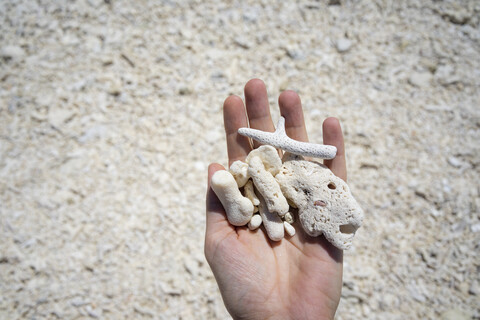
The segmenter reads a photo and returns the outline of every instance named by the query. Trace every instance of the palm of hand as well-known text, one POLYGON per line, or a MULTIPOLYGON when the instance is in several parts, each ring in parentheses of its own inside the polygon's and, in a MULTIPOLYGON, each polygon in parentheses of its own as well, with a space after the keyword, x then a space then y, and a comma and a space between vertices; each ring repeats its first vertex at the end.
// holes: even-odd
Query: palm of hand
MULTIPOLYGON (((245 227, 234 227, 228 223, 222 206, 210 188, 207 194, 207 228, 205 244, 205 254, 217 281, 227 309, 234 318, 257 319, 279 318, 328 319, 333 318, 340 298, 342 273, 342 252, 329 244, 323 237, 312 238, 305 234, 298 222, 294 223, 297 234, 293 237, 288 237, 278 242, 271 241, 261 229, 252 232, 245 227)), ((238 97, 231 97, 226 100, 224 107, 225 125, 230 163, 236 160, 245 158, 249 151, 250 145, 247 139, 236 134, 238 128, 247 125, 243 103, 238 97)), ((245 93, 250 126, 263 130, 273 131, 273 126, 268 109, 268 102, 263 82, 255 79, 246 84, 245 93)), ((297 140, 307 140, 300 100, 294 92, 286 92, 278 98, 282 114, 286 119, 287 134, 297 140)), ((343 139, 337 121, 334 119, 324 123, 324 142, 338 146, 338 156, 332 161, 326 163, 336 174, 345 179, 346 173, 344 161, 343 139)), ((224 167, 214 164, 209 167, 209 181, 214 172, 224 167)))

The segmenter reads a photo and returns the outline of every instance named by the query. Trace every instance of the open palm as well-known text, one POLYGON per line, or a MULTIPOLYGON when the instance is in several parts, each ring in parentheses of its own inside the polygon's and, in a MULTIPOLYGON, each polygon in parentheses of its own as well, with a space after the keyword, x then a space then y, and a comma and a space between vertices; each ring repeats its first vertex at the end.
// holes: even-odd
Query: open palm
MULTIPOLYGON (((332 319, 339 302, 342 283, 342 252, 327 242, 323 236, 314 238, 307 235, 298 223, 294 223, 297 234, 277 242, 270 240, 263 229, 252 231, 245 227, 236 227, 229 224, 221 203, 209 186, 207 194, 207 223, 205 245, 205 253, 219 286, 226 308, 234 319, 332 319)), ((246 109, 241 98, 234 96, 227 98, 224 104, 224 119, 229 160, 230 164, 236 160, 243 160, 253 147, 248 138, 238 135, 237 130, 241 127, 247 127, 274 132, 274 127, 270 114, 267 93, 264 83, 259 79, 249 80, 245 87, 246 109)), ((308 141, 300 99, 294 91, 284 91, 279 98, 280 113, 285 119, 287 136, 300 141, 308 141)), ((338 147, 336 159, 325 161, 325 164, 339 177, 346 180, 345 156, 342 132, 338 120, 330 117, 323 124, 324 143, 338 147)), ((211 163, 208 174, 208 182, 216 171, 225 169, 220 165, 211 163)), ((260 145, 253 141, 254 149, 260 145)))

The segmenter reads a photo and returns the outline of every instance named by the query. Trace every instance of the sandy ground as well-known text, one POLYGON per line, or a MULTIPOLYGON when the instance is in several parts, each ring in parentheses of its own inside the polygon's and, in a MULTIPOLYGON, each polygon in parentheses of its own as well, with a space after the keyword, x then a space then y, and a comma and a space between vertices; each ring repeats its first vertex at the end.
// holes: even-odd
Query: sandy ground
POLYGON ((343 298, 337 313, 337 319, 480 319, 480 186, 480 3, 475 1, 341 1, 341 6, 321 1, 248 1, 106 1, 0 1, 0 54, 0 319, 74 319, 95 318, 118 319, 228 319, 213 276, 203 256, 205 181, 209 162, 227 163, 221 111, 223 100, 230 94, 242 95, 244 82, 253 77, 265 79, 275 123, 278 118, 277 95, 286 88, 296 90, 302 98, 311 142, 322 142, 321 122, 329 115, 341 118, 346 140, 350 187, 366 212, 364 227, 358 232, 354 248, 346 252, 343 298))

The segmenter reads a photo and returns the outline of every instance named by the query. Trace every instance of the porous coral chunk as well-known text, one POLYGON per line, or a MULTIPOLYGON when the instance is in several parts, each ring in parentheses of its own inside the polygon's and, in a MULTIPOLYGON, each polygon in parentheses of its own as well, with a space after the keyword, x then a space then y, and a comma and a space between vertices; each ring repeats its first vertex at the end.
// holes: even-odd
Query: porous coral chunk
POLYGON ((355 232, 361 225, 363 220, 363 211, 353 197, 347 184, 341 179, 336 176, 325 166, 316 162, 308 161, 299 156, 286 154, 281 171, 275 177, 281 187, 283 193, 298 209, 299 217, 302 227, 309 236, 317 236, 324 234, 327 240, 340 249, 347 249, 351 246, 355 232))

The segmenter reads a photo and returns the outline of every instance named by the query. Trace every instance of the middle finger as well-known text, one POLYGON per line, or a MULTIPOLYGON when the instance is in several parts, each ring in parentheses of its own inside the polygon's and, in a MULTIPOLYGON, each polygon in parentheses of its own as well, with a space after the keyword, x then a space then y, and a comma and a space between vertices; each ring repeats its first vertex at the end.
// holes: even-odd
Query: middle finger
MULTIPOLYGON (((262 80, 256 79, 251 79, 245 86, 245 93, 246 107, 249 120, 250 128, 270 132, 274 132, 275 128, 271 118, 269 105, 267 93, 265 85, 262 80)), ((255 149, 262 144, 254 140, 253 143, 255 149)))
POLYGON ((297 93, 293 91, 290 90, 282 92, 279 98, 279 103, 280 111, 281 115, 285 118, 285 126, 287 135, 291 138, 299 141, 308 142, 308 137, 305 125, 301 101, 297 93))

